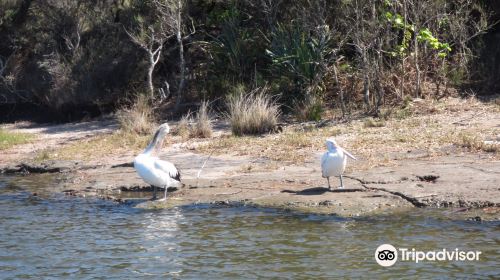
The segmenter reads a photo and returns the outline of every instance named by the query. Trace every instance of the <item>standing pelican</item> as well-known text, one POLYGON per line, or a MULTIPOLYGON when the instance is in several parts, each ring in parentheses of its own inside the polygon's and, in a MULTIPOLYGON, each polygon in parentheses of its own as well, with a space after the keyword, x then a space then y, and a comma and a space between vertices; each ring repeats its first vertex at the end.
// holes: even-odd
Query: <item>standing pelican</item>
POLYGON ((352 159, 356 160, 356 158, 348 152, 339 146, 337 144, 335 140, 331 138, 326 140, 326 146, 328 150, 322 157, 321 162, 322 173, 322 177, 327 178, 328 184, 329 189, 331 189, 329 177, 334 176, 339 176, 341 185, 340 188, 343 188, 342 175, 345 169, 347 159, 346 155, 352 159))
POLYGON ((177 168, 170 162, 161 160, 153 155, 160 151, 164 138, 170 131, 168 124, 164 123, 159 127, 150 143, 146 148, 143 153, 139 154, 134 160, 134 167, 139 175, 144 181, 153 186, 154 190, 153 199, 156 199, 157 187, 164 187, 164 200, 166 200, 168 187, 180 184, 180 174, 177 168))

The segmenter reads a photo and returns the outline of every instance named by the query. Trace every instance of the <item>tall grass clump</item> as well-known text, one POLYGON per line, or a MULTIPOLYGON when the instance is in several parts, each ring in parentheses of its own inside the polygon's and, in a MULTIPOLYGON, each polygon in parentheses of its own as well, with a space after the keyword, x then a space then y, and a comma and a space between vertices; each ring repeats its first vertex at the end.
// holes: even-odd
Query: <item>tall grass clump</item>
POLYGON ((184 139, 191 138, 209 138, 212 136, 213 130, 211 115, 208 101, 203 101, 195 115, 190 112, 183 116, 178 123, 175 131, 174 132, 175 134, 180 136, 184 139))
POLYGON ((209 102, 204 100, 201 104, 199 109, 197 113, 196 113, 194 126, 191 134, 195 137, 206 138, 212 137, 211 136, 213 131, 212 130, 212 121, 210 115, 209 102))
POLYGON ((139 135, 150 134, 154 130, 157 125, 155 120, 153 108, 149 102, 147 97, 143 95, 139 95, 133 104, 128 108, 123 108, 116 112, 117 120, 121 129, 125 132, 139 134, 139 135))
POLYGON ((186 139, 190 137, 191 131, 191 125, 192 119, 191 112, 189 112, 189 113, 183 116, 182 117, 178 123, 176 128, 174 131, 175 135, 181 136, 184 139, 186 139))
POLYGON ((252 135, 265 133, 273 131, 276 127, 280 113, 279 106, 272 97, 266 94, 267 90, 266 88, 258 88, 248 93, 240 93, 230 97, 229 98, 227 103, 228 107, 228 116, 233 134, 238 136, 243 135, 252 135))

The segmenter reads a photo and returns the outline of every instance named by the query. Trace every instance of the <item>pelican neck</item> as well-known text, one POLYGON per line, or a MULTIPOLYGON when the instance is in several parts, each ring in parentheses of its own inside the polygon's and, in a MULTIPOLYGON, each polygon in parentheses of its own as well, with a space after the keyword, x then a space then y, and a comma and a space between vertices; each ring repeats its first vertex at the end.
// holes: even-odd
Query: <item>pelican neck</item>
POLYGON ((333 153, 338 151, 339 150, 338 147, 331 147, 333 148, 328 148, 328 151, 333 153))
POLYGON ((160 143, 162 138, 166 136, 165 135, 161 135, 162 133, 161 134, 162 129, 161 128, 157 130, 153 138, 144 151, 143 154, 150 155, 153 151, 156 146, 160 143))

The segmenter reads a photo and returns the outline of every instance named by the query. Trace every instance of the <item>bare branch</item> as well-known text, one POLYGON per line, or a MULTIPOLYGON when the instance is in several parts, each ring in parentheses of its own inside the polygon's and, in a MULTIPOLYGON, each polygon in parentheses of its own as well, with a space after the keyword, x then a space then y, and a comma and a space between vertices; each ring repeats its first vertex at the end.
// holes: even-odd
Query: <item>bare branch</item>
POLYGON ((143 49, 147 51, 148 51, 148 47, 136 36, 132 35, 124 26, 123 28, 125 32, 129 37, 132 41, 134 43, 143 49))
POLYGON ((155 66, 158 62, 161 55, 161 53, 162 45, 161 45, 152 53, 153 59, 153 63, 155 66))
POLYGON ((192 29, 190 33, 182 38, 183 42, 184 41, 188 39, 193 35, 196 33, 196 29, 192 18, 190 18, 191 23, 192 27, 192 29))

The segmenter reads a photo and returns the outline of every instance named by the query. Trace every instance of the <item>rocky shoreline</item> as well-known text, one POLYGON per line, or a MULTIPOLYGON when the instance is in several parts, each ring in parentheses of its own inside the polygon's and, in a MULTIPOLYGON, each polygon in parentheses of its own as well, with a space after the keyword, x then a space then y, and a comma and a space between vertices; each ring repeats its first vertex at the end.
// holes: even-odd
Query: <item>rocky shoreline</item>
POLYGON ((169 198, 166 202, 149 200, 152 188, 138 177, 130 162, 119 162, 94 165, 77 161, 51 161, 40 163, 24 163, 0 169, 1 174, 18 175, 49 173, 56 177, 62 187, 58 189, 68 195, 84 197, 93 197, 111 200, 120 203, 133 203, 135 207, 150 208, 165 208, 198 204, 208 204, 230 206, 268 207, 307 213, 337 215, 343 217, 354 217, 414 208, 450 208, 462 218, 476 221, 500 219, 500 186, 498 182, 500 171, 498 163, 484 156, 467 154, 429 158, 399 160, 397 165, 388 167, 377 167, 369 170, 355 171, 345 176, 346 189, 327 190, 325 179, 321 178, 318 163, 313 159, 303 165, 285 164, 268 160, 237 156, 211 156, 198 179, 199 168, 208 156, 179 149, 170 149, 160 156, 175 163, 181 170, 184 187, 177 189, 169 189, 169 198), (252 170, 245 170, 244 166, 250 162, 254 165, 252 170))

